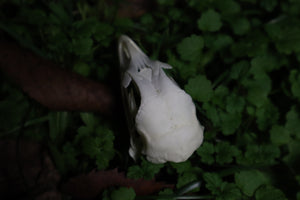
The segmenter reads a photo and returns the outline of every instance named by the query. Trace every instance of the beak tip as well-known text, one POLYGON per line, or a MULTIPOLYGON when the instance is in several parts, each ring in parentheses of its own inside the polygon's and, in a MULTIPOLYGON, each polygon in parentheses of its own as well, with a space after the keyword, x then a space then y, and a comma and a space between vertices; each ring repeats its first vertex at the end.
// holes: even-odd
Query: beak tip
POLYGON ((131 39, 126 35, 121 35, 119 38, 118 43, 121 44, 121 43, 131 41, 131 39))

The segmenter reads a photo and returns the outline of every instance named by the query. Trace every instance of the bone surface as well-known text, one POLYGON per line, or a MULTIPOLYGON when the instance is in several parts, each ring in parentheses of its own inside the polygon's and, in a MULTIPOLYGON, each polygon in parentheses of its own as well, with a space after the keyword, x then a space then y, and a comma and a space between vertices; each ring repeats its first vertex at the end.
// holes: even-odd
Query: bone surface
POLYGON ((119 39, 118 47, 121 71, 122 71, 122 86, 125 91, 130 87, 131 81, 137 86, 140 96, 140 105, 131 105, 136 103, 130 94, 128 100, 130 109, 134 115, 135 126, 139 136, 139 140, 131 138, 131 146, 129 151, 130 155, 134 158, 140 153, 144 154, 150 162, 157 163, 164 163, 168 161, 175 162, 182 162, 188 159, 201 144, 203 140, 203 132, 204 128, 199 122, 196 116, 196 109, 191 97, 183 90, 178 86, 174 80, 169 78, 165 73, 163 69, 170 69, 171 65, 157 61, 151 60, 128 36, 122 35, 119 39), (141 148, 139 150, 137 142, 141 144, 141 148))

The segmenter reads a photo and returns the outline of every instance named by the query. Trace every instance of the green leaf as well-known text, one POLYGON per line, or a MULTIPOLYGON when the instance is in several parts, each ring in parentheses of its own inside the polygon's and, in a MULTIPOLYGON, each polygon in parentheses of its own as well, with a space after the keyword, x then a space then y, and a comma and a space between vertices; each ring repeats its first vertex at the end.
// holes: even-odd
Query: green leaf
POLYGON ((255 193, 255 199, 258 200, 287 200, 287 199, 282 191, 272 186, 267 185, 267 186, 262 187, 258 189, 255 193))
POLYGON ((285 128, 292 134, 290 135, 295 135, 299 140, 300 138, 300 125, 299 127, 300 122, 300 118, 298 113, 296 109, 297 108, 293 106, 290 110, 286 115, 286 121, 285 128))
POLYGON ((189 80, 187 85, 185 85, 185 89, 193 98, 194 99, 201 102, 208 102, 211 98, 213 94, 212 84, 211 83, 206 77, 202 75, 199 75, 195 77, 190 79, 189 80))
POLYGON ((89 65, 83 62, 78 62, 73 66, 73 70, 77 73, 85 77, 88 77, 90 74, 91 69, 89 65))
POLYGON ((92 36, 92 35, 95 31, 96 27, 98 23, 97 19, 95 18, 88 18, 90 19, 79 20, 81 21, 76 21, 72 24, 74 31, 72 34, 73 37, 78 38, 88 38, 92 36))
POLYGON ((74 39, 73 37, 72 45, 72 49, 73 51, 76 55, 81 56, 88 55, 92 53, 93 40, 90 38, 82 38, 74 39))
POLYGON ((231 0, 225 0, 227 1, 221 0, 215 0, 217 1, 213 1, 216 3, 216 7, 220 10, 223 15, 230 15, 238 13, 240 11, 240 7, 239 3, 235 2, 237 1, 231 0))
POLYGON ((237 35, 242 35, 246 34, 249 30, 250 28, 250 24, 248 20, 246 19, 248 18, 238 18, 232 21, 231 22, 231 26, 233 30, 233 32, 237 35))
POLYGON ((207 110, 206 111, 206 115, 212 122, 214 126, 219 127, 221 122, 220 114, 221 112, 217 107, 206 102, 206 103, 203 104, 203 109, 207 110))
POLYGON ((241 193, 237 187, 234 184, 226 182, 223 182, 219 175, 215 173, 204 173, 203 177, 206 183, 206 188, 210 190, 213 195, 215 195, 215 199, 219 200, 223 200, 240 199, 241 197, 241 193))
POLYGON ((204 45, 203 38, 200 36, 194 35, 194 34, 189 37, 184 38, 177 46, 177 51, 182 59, 188 61, 198 61, 201 56, 201 52, 204 45))
POLYGON ((215 199, 220 200, 229 200, 238 199, 242 199, 242 195, 240 190, 239 189, 236 185, 237 184, 230 183, 226 183, 225 181, 225 185, 224 183, 222 188, 222 194, 215 199))
POLYGON ((272 143, 279 146, 282 145, 289 143, 290 139, 291 140, 289 131, 284 127, 279 125, 273 125, 270 131, 270 139, 272 143))
POLYGON ((300 74, 298 70, 292 70, 291 69, 289 78, 291 85, 291 90, 293 95, 299 100, 300 100, 300 74))
POLYGON ((56 18, 58 18, 54 20, 59 23, 68 24, 72 21, 71 20, 70 16, 66 11, 62 4, 57 3, 53 2, 50 2, 48 5, 53 14, 52 16, 56 18))
POLYGON ((256 122, 258 126, 259 130, 265 131, 266 129, 270 127, 274 124, 277 123, 279 116, 279 112, 277 107, 275 106, 270 102, 266 102, 263 106, 256 109, 256 114, 255 112, 256 118, 257 116, 256 122))
POLYGON ((179 174, 181 174, 185 172, 185 171, 189 171, 192 167, 191 163, 188 159, 187 161, 178 163, 171 163, 171 166, 177 170, 175 171, 179 174))
POLYGON ((255 170, 250 170, 248 171, 243 171, 236 173, 235 174, 235 181, 237 185, 243 192, 245 194, 248 196, 252 196, 254 194, 255 190, 259 188, 262 185, 267 183, 268 181, 264 174, 259 171, 255 170))
POLYGON ((246 152, 243 154, 245 155, 241 154, 237 157, 237 163, 244 165, 252 165, 256 166, 267 165, 273 165, 277 163, 277 158, 279 158, 280 154, 280 150, 277 146, 269 144, 261 145, 251 144, 246 146, 246 152))
POLYGON ((49 135, 51 140, 54 141, 58 142, 62 140, 66 131, 69 122, 68 117, 68 113, 66 112, 51 112, 49 115, 49 135))
POLYGON ((204 173, 203 178, 205 180, 206 184, 206 188, 212 192, 212 194, 216 195, 220 194, 220 188, 221 188, 223 184, 222 180, 219 176, 218 174, 214 173, 204 173))
POLYGON ((251 67, 250 72, 253 74, 259 74, 265 72, 270 72, 274 70, 279 69, 280 66, 279 63, 278 59, 272 55, 266 54, 267 55, 262 55, 254 57, 251 61, 251 67))
POLYGON ((236 42, 231 45, 231 51, 233 56, 236 57, 241 57, 248 56, 250 57, 267 54, 269 38, 265 35, 265 33, 259 30, 255 29, 254 30, 248 31, 248 33, 243 37, 239 40, 235 41, 236 42), (253 45, 254 43, 259 45, 253 45))
POLYGON ((242 82, 242 83, 248 90, 247 100, 257 107, 261 107, 268 99, 268 95, 271 90, 271 81, 270 77, 267 74, 263 73, 259 73, 261 74, 256 74, 254 77, 254 79, 247 79, 242 82))
POLYGON ((160 170, 164 165, 162 164, 154 164, 149 162, 144 159, 142 159, 142 161, 141 166, 135 165, 129 167, 127 173, 127 177, 134 179, 138 179, 143 178, 143 179, 152 180, 154 177, 160 170))
POLYGON ((245 60, 241 60, 243 61, 240 61, 234 64, 233 65, 231 69, 230 76, 232 79, 236 80, 244 76, 248 70, 250 65, 249 66, 249 62, 245 60))
POLYGON ((275 44, 277 51, 284 54, 290 54, 293 52, 299 52, 300 50, 300 39, 299 34, 300 36, 300 30, 299 26, 300 22, 298 18, 289 17, 285 17, 283 18, 278 18, 278 19, 274 21, 277 23, 267 23, 265 27, 266 31, 272 39, 275 44))
POLYGON ((237 129, 238 129, 241 124, 242 120, 242 117, 240 113, 230 113, 222 112, 220 114, 220 118, 221 122, 220 124, 222 131, 223 134, 225 135, 229 135, 234 134, 237 129))
POLYGON ((90 137, 94 131, 93 128, 84 126, 82 126, 77 129, 77 133, 73 141, 73 143, 77 145, 78 144, 80 144, 85 137, 90 137))
POLYGON ((240 199, 241 195, 241 193, 237 187, 234 184, 226 182, 223 182, 219 175, 215 173, 204 173, 203 178, 205 180, 206 184, 206 188, 210 190, 213 195, 215 195, 216 198, 215 199, 219 200, 223 200, 240 199))
POLYGON ((213 49, 217 51, 230 45, 233 41, 233 40, 229 35, 221 34, 222 35, 218 35, 216 39, 213 42, 213 49))
POLYGON ((226 96, 230 95, 229 94, 229 92, 228 88, 222 85, 218 86, 214 91, 214 94, 211 100, 211 101, 213 104, 225 109, 224 101, 225 101, 226 96))
POLYGON ((213 144, 205 141, 197 150, 197 153, 200 157, 202 162, 210 165, 214 163, 215 160, 213 155, 215 151, 213 144))
POLYGON ((143 169, 139 166, 137 165, 133 165, 135 166, 130 166, 127 171, 127 177, 133 179, 138 179, 143 178, 144 174, 144 173, 143 169))
POLYGON ((117 27, 121 33, 125 30, 131 29, 131 28, 135 27, 135 25, 133 21, 131 19, 127 18, 116 18, 114 22, 114 27, 117 27))
POLYGON ((214 10, 213 9, 209 9, 202 14, 200 18, 197 22, 198 24, 198 28, 203 31, 208 31, 213 32, 217 31, 221 28, 222 24, 220 14, 214 10))
POLYGON ((261 0, 260 3, 260 5, 264 8, 269 12, 271 12, 276 7, 278 3, 277 0, 261 0))
POLYGON ((159 198, 157 199, 162 200, 174 200, 174 197, 164 197, 162 196, 169 195, 173 195, 174 193, 175 192, 171 189, 165 189, 159 192, 159 198))
POLYGON ((145 179, 153 179, 156 174, 157 174, 164 165, 162 164, 154 164, 149 162, 145 160, 143 161, 142 162, 142 166, 144 174, 145 175, 143 175, 145 179))
POLYGON ((157 0, 157 3, 163 6, 173 6, 174 2, 173 0, 157 0))
MULTIPOLYGON (((176 188, 180 188, 192 182, 192 181, 196 181, 197 179, 197 175, 195 173, 191 172, 185 172, 181 174, 180 174, 177 181, 176 188)), ((192 190, 194 192, 198 190, 192 190)))
POLYGON ((185 80, 186 80, 191 77, 195 74, 196 74, 197 69, 196 68, 194 65, 188 64, 179 60, 175 55, 170 52, 167 52, 168 58, 168 62, 173 68, 174 69, 178 71, 181 77, 185 80))
POLYGON ((216 162, 221 165, 233 162, 233 158, 240 154, 240 153, 237 147, 234 146, 229 144, 228 142, 219 142, 221 143, 217 143, 216 147, 215 145, 216 158, 216 162))
POLYGON ((119 189, 112 191, 111 196, 111 200, 121 200, 119 199, 126 200, 134 200, 136 196, 135 192, 133 188, 120 187, 119 189))
POLYGON ((49 149, 52 157, 55 163, 55 165, 58 170, 61 174, 65 174, 67 171, 67 166, 65 164, 65 159, 63 155, 54 144, 49 144, 49 149))
POLYGON ((89 156, 90 159, 94 159, 98 169, 101 170, 107 168, 111 159, 114 157, 114 149, 113 144, 114 136, 111 130, 108 129, 100 126, 95 129, 96 136, 90 136, 83 138, 82 139, 81 144, 82 148, 82 152, 86 155, 89 156))
POLYGON ((40 26, 44 25, 47 21, 47 15, 44 11, 40 9, 36 9, 23 7, 20 11, 20 17, 23 17, 21 18, 26 19, 26 22, 32 25, 36 25, 40 26))
POLYGON ((245 146, 247 145, 256 143, 256 140, 258 135, 254 133, 245 132, 242 134, 238 134, 236 143, 240 145, 241 146, 245 146))
POLYGON ((91 158, 96 158, 98 154, 99 156, 101 153, 101 138, 96 138, 88 137, 84 139, 82 143, 82 151, 91 158))
POLYGON ((101 46, 107 47, 111 44, 112 40, 111 35, 113 34, 114 30, 114 29, 111 25, 106 23, 102 23, 98 22, 95 28, 95 30, 93 36, 97 42, 99 42, 103 45, 101 46))
POLYGON ((292 140, 287 144, 288 146, 288 153, 283 159, 284 162, 293 170, 297 173, 299 174, 300 170, 299 171, 300 167, 299 160, 300 154, 300 150, 299 145, 300 147, 300 141, 298 140, 292 140))
POLYGON ((146 13, 146 15, 145 13, 142 17, 141 15, 140 21, 142 25, 147 26, 152 26, 154 22, 154 20, 151 14, 146 13))
POLYGON ((81 115, 80 116, 82 120, 85 124, 86 126, 91 128, 91 129, 95 128, 98 122, 97 121, 97 120, 92 113, 83 112, 79 114, 81 115))
POLYGON ((71 143, 67 142, 63 147, 63 151, 64 163, 65 167, 66 167, 70 168, 67 170, 75 170, 78 164, 78 161, 76 157, 78 154, 76 150, 72 145, 71 143))
POLYGON ((110 197, 109 190, 107 189, 103 191, 101 196, 102 198, 102 200, 111 200, 110 197))
POLYGON ((172 20, 177 21, 181 20, 182 19, 182 15, 185 13, 180 9, 173 7, 172 9, 171 7, 168 13, 168 14, 171 18, 172 20))
POLYGON ((236 93, 231 93, 228 97, 227 95, 226 102, 226 109, 228 113, 241 113, 243 110, 245 105, 245 101, 244 98, 239 95, 235 94, 236 93))
POLYGON ((24 116, 28 110, 29 106, 29 104, 27 100, 23 94, 19 91, 12 88, 9 88, 8 92, 6 94, 6 98, 1 98, 0 105, 0 111, 1 109, 0 116, 0 121, 2 122, 0 128, 1 131, 7 131, 16 127, 18 127, 23 124, 21 124, 22 120, 24 116))

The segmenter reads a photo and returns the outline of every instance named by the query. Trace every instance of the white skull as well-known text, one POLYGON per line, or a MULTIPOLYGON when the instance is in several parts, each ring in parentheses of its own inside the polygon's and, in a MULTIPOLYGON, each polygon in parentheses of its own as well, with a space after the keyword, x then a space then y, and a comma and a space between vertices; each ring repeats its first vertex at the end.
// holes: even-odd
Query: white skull
POLYGON ((121 68, 123 72, 122 77, 122 87, 126 91, 132 79, 138 88, 141 99, 139 108, 137 109, 132 93, 128 93, 129 103, 131 114, 135 115, 135 127, 140 136, 139 141, 135 139, 131 138, 131 147, 129 152, 134 159, 139 152, 146 155, 148 161, 155 163, 164 163, 168 161, 177 162, 182 162, 188 159, 201 144, 203 140, 203 132, 204 128, 197 119, 195 106, 191 98, 184 90, 180 89, 176 82, 168 77, 163 70, 163 68, 171 68, 170 65, 157 61, 150 60, 130 38, 124 35, 119 38, 119 55, 121 68), (137 147, 139 142, 142 147, 137 147))

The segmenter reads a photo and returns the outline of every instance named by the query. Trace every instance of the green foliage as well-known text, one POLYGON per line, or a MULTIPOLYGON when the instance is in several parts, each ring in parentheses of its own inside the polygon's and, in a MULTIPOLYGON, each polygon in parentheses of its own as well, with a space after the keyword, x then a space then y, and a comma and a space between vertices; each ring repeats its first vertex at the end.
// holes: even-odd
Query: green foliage
POLYGON ((194 35, 190 35, 192 36, 183 39, 177 46, 177 51, 182 59, 188 61, 192 61, 199 60, 199 59, 201 55, 201 51, 204 45, 203 38, 200 36, 194 35))
MULTIPOLYGON (((198 179, 198 175, 201 170, 197 167, 192 165, 190 161, 184 161, 186 162, 176 163, 172 163, 171 165, 176 171, 178 175, 178 178, 176 186, 178 188, 180 188, 194 181, 197 181, 198 179)), ((195 192, 199 190, 197 189, 192 190, 195 192)))
POLYGON ((271 89, 271 81, 268 75, 264 73, 259 73, 261 74, 256 74, 252 77, 254 78, 245 79, 243 82, 243 86, 248 89, 248 93, 247 97, 248 101, 257 107, 259 107, 263 106, 263 104, 267 102, 268 99, 268 95, 271 89))
POLYGON ((215 197, 215 199, 222 200, 236 199, 240 199, 241 197, 241 193, 239 189, 232 183, 228 183, 228 182, 222 180, 217 174, 213 173, 205 173, 203 176, 203 178, 206 182, 206 188, 211 191, 211 192, 215 197))
POLYGON ((205 102, 209 101, 213 94, 213 91, 211 83, 206 77, 202 75, 199 75, 195 77, 190 79, 189 79, 188 83, 185 87, 185 90, 196 100, 201 102, 205 102))
POLYGON ((245 155, 241 154, 238 158, 237 156, 237 162, 243 165, 255 165, 259 166, 263 165, 267 166, 269 165, 273 165, 276 163, 276 159, 280 156, 280 151, 278 147, 270 144, 262 145, 251 144, 246 146, 246 150, 244 154, 245 155))
POLYGON ((81 115, 82 120, 85 122, 86 126, 83 126, 78 129, 78 135, 76 135, 74 142, 81 147, 83 153, 91 159, 95 160, 96 165, 99 170, 107 168, 109 165, 109 161, 113 158, 115 153, 114 148, 113 142, 114 140, 114 136, 113 132, 109 129, 100 125, 100 126, 96 124, 96 120, 93 115, 86 113, 81 115))
POLYGON ((5 92, 6 96, 6 98, 0 100, 0 111, 1 109, 0 115, 0 119, 1 123, 0 130, 1 132, 8 131, 16 127, 21 125, 22 121, 23 118, 27 111, 29 107, 29 105, 28 101, 21 92, 13 89, 7 88, 3 88, 1 92, 5 92))
POLYGON ((245 18, 240 18, 233 20, 231 23, 232 28, 234 33, 237 35, 243 35, 248 32, 250 28, 250 24, 248 20, 245 18))
POLYGON ((197 153, 200 157, 202 162, 210 165, 214 163, 215 161, 213 154, 214 154, 215 150, 213 144, 212 144, 208 142, 205 142, 198 148, 197 153))
POLYGON ((165 195, 172 195, 173 194, 173 190, 171 189, 165 189, 161 191, 160 190, 158 199, 161 200, 174 200, 174 198, 172 197, 162 197, 165 195))
POLYGON ((232 162, 234 157, 236 157, 240 153, 237 147, 234 146, 229 144, 228 142, 219 142, 215 147, 215 151, 217 155, 216 156, 216 162, 222 165, 223 164, 227 163, 231 163, 232 162))
POLYGON ((235 146, 231 145, 227 142, 220 142, 218 143, 214 146, 213 144, 206 142, 205 142, 198 148, 197 153, 200 157, 202 162, 210 165, 213 164, 216 160, 216 163, 222 165, 226 164, 231 163, 233 162, 235 157, 237 157, 241 153, 239 149, 235 146))
POLYGON ((241 113, 243 111, 245 104, 245 99, 243 97, 236 95, 238 94, 232 93, 230 95, 226 97, 226 111, 229 113, 241 113))
POLYGON ((79 63, 75 63, 74 67, 73 65, 73 70, 79 74, 86 77, 90 75, 90 66, 87 64, 83 62, 77 62, 79 63))
POLYGON ((142 158, 141 165, 133 165, 128 168, 127 177, 134 179, 138 179, 142 178, 145 179, 150 180, 154 179, 155 176, 160 170, 163 166, 163 164, 154 164, 142 158))
MULTIPOLYGON (((187 184, 192 182, 198 180, 198 178, 196 174, 192 172, 185 172, 181 174, 180 174, 177 181, 176 187, 179 188, 183 187, 183 186, 187 185, 187 184)), ((192 191, 196 191, 198 190, 194 190, 192 191)))
MULTIPOLYGON (((118 86, 116 77, 117 67, 116 40, 122 34, 126 34, 134 39, 151 57, 169 63, 174 69, 167 71, 193 99, 196 105, 198 119, 204 127, 204 141, 190 159, 184 162, 158 165, 150 163, 143 158, 135 163, 125 156, 128 151, 128 140, 124 139, 125 131, 111 131, 120 128, 119 120, 106 120, 96 114, 84 113, 50 111, 38 105, 17 89, 1 74, 0 99, 0 130, 2 138, 24 137, 40 141, 47 145, 57 168, 64 178, 89 171, 95 167, 99 170, 118 167, 125 170, 128 178, 139 179, 165 178, 175 184, 177 190, 194 181, 202 182, 200 189, 192 190, 197 194, 211 195, 212 199, 294 199, 300 196, 299 192, 286 189, 294 187, 295 181, 299 186, 300 128, 300 112, 299 108, 300 92, 300 73, 299 69, 300 55, 300 5, 298 1, 259 0, 192 0, 185 2, 170 0, 156 0, 157 6, 140 17, 132 19, 116 17, 119 0, 109 5, 103 1, 21 1, 15 0, 0 2, 0 27, 4 40, 8 35, 26 48, 75 72, 89 79, 98 80, 118 86), (291 176, 278 179, 270 172, 280 166, 291 176), (266 176, 263 169, 270 171, 266 176)), ((135 195, 131 188, 111 188, 103 193, 103 199, 134 199, 135 195)), ((176 197, 176 190, 166 190, 159 193, 163 198, 176 197)))
POLYGON ((268 181, 264 174, 260 172, 255 170, 250 170, 252 171, 242 171, 238 173, 235 174, 235 181, 237 185, 241 190, 242 192, 248 196, 252 196, 257 189, 262 185, 266 184, 268 181))
POLYGON ((288 144, 291 139, 290 137, 290 133, 285 127, 277 125, 273 125, 270 131, 270 139, 273 144, 278 145, 283 145, 288 144))
POLYGON ((289 79, 291 83, 291 90, 293 95, 300 100, 300 75, 299 71, 295 70, 292 70, 290 73, 289 79))
POLYGON ((120 187, 120 188, 113 191, 111 193, 110 199, 113 200, 118 200, 122 199, 127 200, 134 200, 136 195, 134 190, 131 188, 120 187))
POLYGON ((256 200, 287 200, 287 199, 284 194, 283 194, 281 190, 278 189, 271 186, 260 187, 256 192, 255 195, 256 200))
POLYGON ((229 35, 221 34, 222 35, 218 35, 213 42, 212 47, 214 50, 218 51, 224 48, 229 46, 233 41, 231 37, 229 35))
MULTIPOLYGON (((81 113, 81 119, 84 125, 78 128, 77 133, 73 139, 63 144, 61 152, 55 145, 61 144, 64 138, 65 130, 65 121, 66 121, 64 116, 65 112, 61 113, 54 113, 55 118, 54 119, 56 123, 54 125, 55 131, 53 142, 50 149, 53 156, 56 164, 61 173, 75 172, 79 169, 86 168, 88 163, 93 163, 92 166, 96 167, 100 170, 106 169, 109 165, 110 160, 114 157, 115 154, 113 140, 114 142, 114 135, 112 131, 108 128, 103 125, 100 125, 99 119, 90 113, 81 113), (81 159, 81 163, 77 160, 81 157, 83 157, 86 159, 81 159)), ((51 121, 53 117, 49 119, 51 121)))
POLYGON ((68 113, 66 112, 51 112, 49 115, 49 135, 51 140, 56 141, 63 137, 66 131, 68 124, 68 113))
POLYGON ((203 31, 208 31, 213 32, 217 31, 221 28, 222 24, 221 20, 220 15, 219 13, 212 9, 209 9, 202 14, 200 18, 197 22, 198 26, 199 29, 203 31))
POLYGON ((285 128, 293 135, 297 138, 299 139, 300 137, 300 129, 299 125, 300 121, 299 112, 297 112, 296 107, 292 107, 288 113, 286 115, 286 121, 285 128))
POLYGON ((215 0, 216 8, 218 8, 220 10, 223 15, 230 15, 238 13, 240 10, 240 6, 236 1, 232 0, 223 1, 221 0, 217 0, 216 2, 215 0))
POLYGON ((183 79, 185 80, 191 77, 196 73, 197 69, 192 64, 188 64, 179 60, 175 55, 171 54, 171 52, 169 52, 168 55, 168 62, 172 67, 173 65, 174 70, 178 71, 178 72, 183 79))

